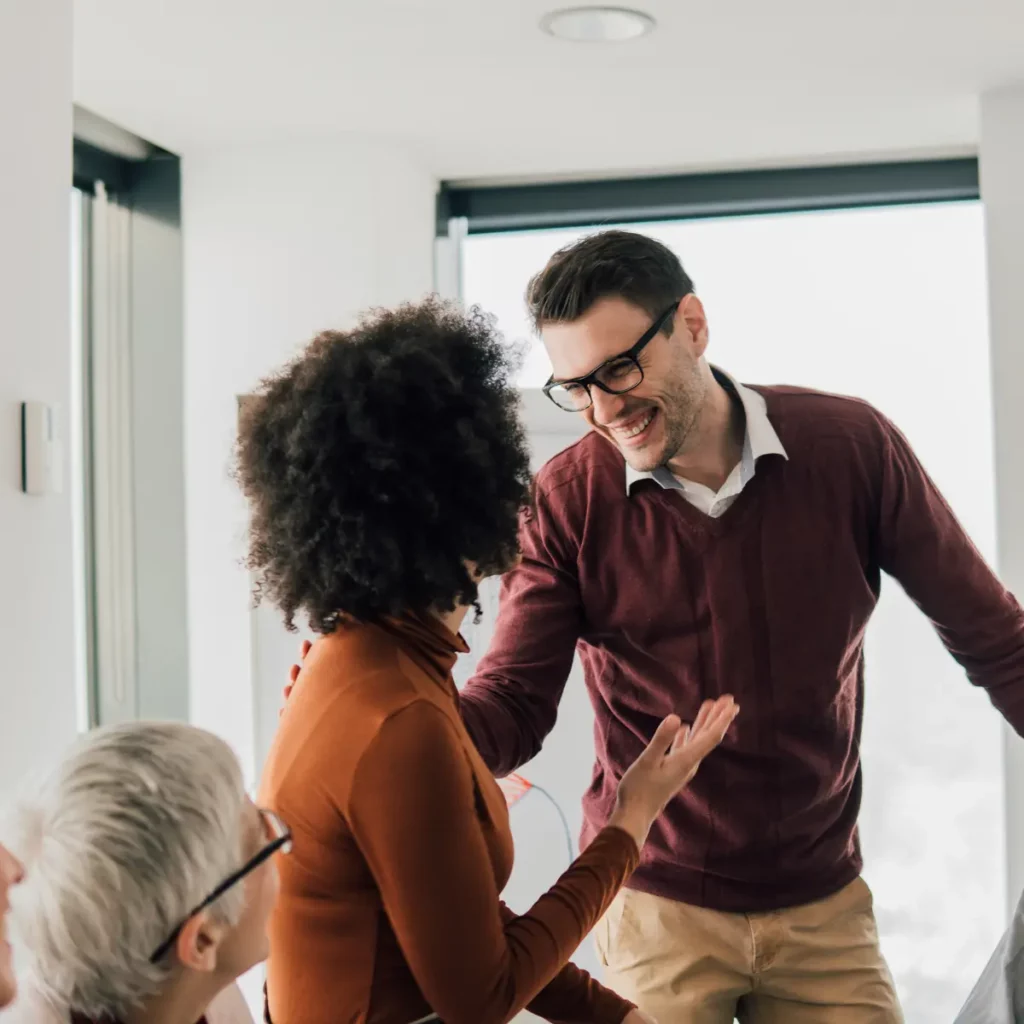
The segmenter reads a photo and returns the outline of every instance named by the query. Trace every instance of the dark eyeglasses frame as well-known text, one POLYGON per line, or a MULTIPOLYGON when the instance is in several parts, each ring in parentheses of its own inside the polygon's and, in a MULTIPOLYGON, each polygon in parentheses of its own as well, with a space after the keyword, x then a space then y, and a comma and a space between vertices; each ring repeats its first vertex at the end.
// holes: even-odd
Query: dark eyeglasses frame
POLYGON ((259 814, 264 821, 269 821, 278 834, 264 847, 241 867, 222 882, 199 904, 191 910, 168 937, 156 950, 150 958, 150 963, 156 963, 169 951, 185 926, 194 916, 207 908, 228 891, 279 851, 286 853, 290 852, 292 844, 292 832, 274 811, 258 808, 259 814))
POLYGON ((611 357, 603 362, 591 372, 581 377, 562 380, 556 380, 552 376, 543 387, 544 394, 560 409, 567 412, 582 412, 594 404, 590 387, 595 385, 607 394, 624 394, 636 388, 643 382, 644 374, 638 358, 643 349, 652 341, 663 328, 671 316, 676 312, 684 299, 676 299, 663 313, 658 315, 652 324, 631 348, 611 357), (598 375, 609 365, 623 359, 628 359, 633 362, 640 375, 637 381, 622 389, 615 389, 602 382, 598 375), (588 403, 577 409, 567 409, 553 398, 551 393, 554 388, 568 385, 580 385, 587 391, 588 403))

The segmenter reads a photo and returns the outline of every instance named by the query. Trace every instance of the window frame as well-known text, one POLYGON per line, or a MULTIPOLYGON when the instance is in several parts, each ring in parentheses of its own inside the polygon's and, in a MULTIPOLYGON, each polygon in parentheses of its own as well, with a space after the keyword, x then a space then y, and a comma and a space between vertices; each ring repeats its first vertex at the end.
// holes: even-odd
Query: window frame
POLYGON ((970 158, 806 167, 512 185, 441 183, 437 203, 437 237, 449 238, 455 221, 468 234, 568 227, 585 227, 608 223, 632 223, 968 200, 980 199, 978 160, 970 158))
POLYGON ((83 496, 84 623, 85 728, 139 718, 189 719, 184 478, 183 296, 180 158, 76 106, 74 124, 72 186, 83 193, 80 244, 82 302, 81 409, 83 496), (103 613, 97 602, 95 420, 92 397, 96 382, 94 360, 103 302, 111 298, 98 293, 113 267, 98 275, 95 260, 118 260, 115 276, 128 291, 121 296, 130 338, 130 473, 128 501, 134 512, 130 578, 118 587, 119 623, 100 623, 103 613), (127 246, 116 253, 98 252, 94 225, 98 201, 105 198, 128 211, 130 224, 127 246), (100 629, 112 630, 128 630, 131 686, 115 689, 101 663, 100 629))

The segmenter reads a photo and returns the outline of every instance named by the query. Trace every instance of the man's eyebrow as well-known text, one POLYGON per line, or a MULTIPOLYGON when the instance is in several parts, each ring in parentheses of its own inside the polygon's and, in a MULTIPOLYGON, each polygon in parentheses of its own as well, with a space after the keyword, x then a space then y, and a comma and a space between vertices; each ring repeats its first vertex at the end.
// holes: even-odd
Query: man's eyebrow
POLYGON ((617 353, 604 359, 590 370, 580 375, 564 378, 551 377, 549 383, 554 384, 560 384, 569 383, 582 380, 590 376, 609 362, 622 356, 627 350, 623 350, 623 352, 617 353))

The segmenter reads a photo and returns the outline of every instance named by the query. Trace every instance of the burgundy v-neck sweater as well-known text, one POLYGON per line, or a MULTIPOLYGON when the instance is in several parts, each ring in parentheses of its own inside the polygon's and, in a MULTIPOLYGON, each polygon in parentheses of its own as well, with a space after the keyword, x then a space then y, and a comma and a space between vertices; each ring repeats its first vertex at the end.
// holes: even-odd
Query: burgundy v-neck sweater
POLYGON ((863 640, 884 572, 896 578, 934 624, 948 649, 1019 733, 1024 729, 1024 613, 968 539, 900 433, 879 412, 862 402, 791 388, 758 388, 788 456, 763 456, 752 479, 721 519, 710 519, 673 491, 645 481, 626 494, 623 456, 593 433, 550 461, 538 476, 537 506, 523 529, 524 560, 504 581, 495 639, 460 699, 463 719, 490 769, 502 776, 534 757, 552 726, 577 644, 596 717, 594 779, 584 798, 584 843, 592 839, 612 809, 617 781, 668 712, 691 717, 703 699, 731 692, 742 708, 730 733, 653 830, 631 887, 723 911, 756 912, 811 902, 837 891, 861 872, 856 824, 861 796, 859 749, 863 702, 863 640))

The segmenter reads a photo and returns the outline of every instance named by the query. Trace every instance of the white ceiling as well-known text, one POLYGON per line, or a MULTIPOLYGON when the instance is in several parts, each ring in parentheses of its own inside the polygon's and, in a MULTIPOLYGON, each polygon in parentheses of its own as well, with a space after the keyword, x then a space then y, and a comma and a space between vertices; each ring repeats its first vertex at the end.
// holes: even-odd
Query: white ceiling
POLYGON ((652 37, 603 47, 555 41, 536 28, 540 16, 569 0, 75 0, 75 101, 177 153, 217 144, 281 141, 354 133, 397 139, 439 177, 465 180, 778 164, 971 152, 977 142, 979 94, 1024 80, 1024 0, 632 0, 660 22, 652 37))

